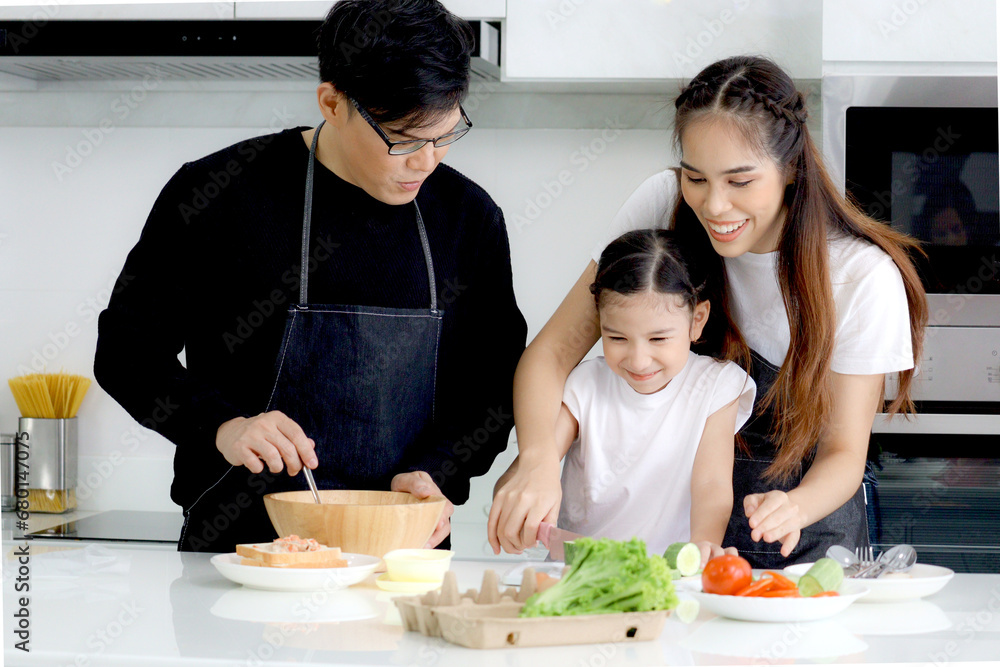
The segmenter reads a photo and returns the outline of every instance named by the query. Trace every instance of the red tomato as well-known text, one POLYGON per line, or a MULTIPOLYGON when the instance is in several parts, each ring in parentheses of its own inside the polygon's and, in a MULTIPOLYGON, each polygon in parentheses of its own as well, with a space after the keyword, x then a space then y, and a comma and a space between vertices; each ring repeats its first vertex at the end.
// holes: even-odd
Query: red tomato
POLYGON ((752 572, 751 567, 747 560, 737 556, 727 554, 710 559, 703 570, 702 581, 703 591, 707 593, 726 595, 733 594, 751 583, 752 579, 752 572))

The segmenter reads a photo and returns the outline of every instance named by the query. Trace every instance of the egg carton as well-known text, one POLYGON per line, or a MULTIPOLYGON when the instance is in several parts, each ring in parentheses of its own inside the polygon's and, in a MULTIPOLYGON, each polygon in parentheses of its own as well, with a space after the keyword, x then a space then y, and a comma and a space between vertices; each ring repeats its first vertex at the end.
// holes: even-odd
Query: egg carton
POLYGON ((471 589, 460 594, 455 573, 447 571, 440 591, 433 591, 421 596, 397 598, 395 602, 406 630, 442 638, 451 643, 476 649, 493 648, 528 647, 597 643, 649 641, 658 638, 670 611, 601 614, 557 617, 518 618, 524 604, 537 590, 534 568, 527 568, 524 572, 520 589, 508 588, 501 593, 497 573, 491 569, 485 572, 480 590, 471 589))

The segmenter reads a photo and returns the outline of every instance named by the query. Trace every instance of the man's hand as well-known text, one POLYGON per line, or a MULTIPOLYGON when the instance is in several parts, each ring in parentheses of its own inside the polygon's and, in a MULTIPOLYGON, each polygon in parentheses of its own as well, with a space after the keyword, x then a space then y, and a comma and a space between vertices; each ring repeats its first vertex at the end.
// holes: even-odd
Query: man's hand
POLYGON ((782 542, 780 553, 787 558, 800 539, 801 529, 806 523, 798 505, 783 491, 773 490, 763 494, 750 494, 744 497, 744 510, 747 517, 753 541, 758 542, 762 539, 765 543, 782 542))
POLYGON ((270 472, 277 473, 287 466, 289 475, 295 476, 305 464, 313 470, 318 464, 314 441, 308 437, 297 423, 279 411, 270 411, 250 418, 238 417, 223 423, 217 431, 216 446, 230 464, 236 466, 244 466, 254 473, 263 472, 265 462, 270 472))
MULTIPOLYGON (((434 496, 445 497, 439 488, 433 481, 428 473, 421 471, 397 474, 392 480, 390 490, 397 492, 408 492, 420 499, 434 496)), ((439 545, 451 532, 450 519, 454 512, 455 508, 452 502, 446 499, 445 507, 440 519, 433 533, 426 544, 426 548, 433 548, 439 545)))

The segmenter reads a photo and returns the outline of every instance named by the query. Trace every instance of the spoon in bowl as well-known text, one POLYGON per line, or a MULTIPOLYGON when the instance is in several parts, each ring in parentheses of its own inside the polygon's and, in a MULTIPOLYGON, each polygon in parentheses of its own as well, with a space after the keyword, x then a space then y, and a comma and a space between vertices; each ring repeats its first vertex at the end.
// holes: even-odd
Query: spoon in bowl
POLYGON ((303 465, 303 471, 304 471, 306 480, 314 499, 317 504, 321 504, 321 500, 318 491, 311 469, 303 465))

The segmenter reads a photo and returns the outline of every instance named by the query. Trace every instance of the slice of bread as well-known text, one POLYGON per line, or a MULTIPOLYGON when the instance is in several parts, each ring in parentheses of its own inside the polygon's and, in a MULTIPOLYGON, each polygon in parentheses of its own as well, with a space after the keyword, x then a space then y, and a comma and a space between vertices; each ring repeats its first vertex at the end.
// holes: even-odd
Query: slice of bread
POLYGON ((296 536, 288 536, 269 543, 243 544, 236 545, 236 553, 245 560, 254 560, 265 566, 328 567, 344 567, 348 564, 341 558, 342 554, 340 547, 329 547, 317 544, 314 540, 302 540, 296 536))
POLYGON ((261 560, 253 558, 241 557, 241 565, 261 567, 267 567, 287 569, 316 568, 332 568, 347 567, 348 564, 346 560, 339 559, 328 562, 269 564, 261 560))

